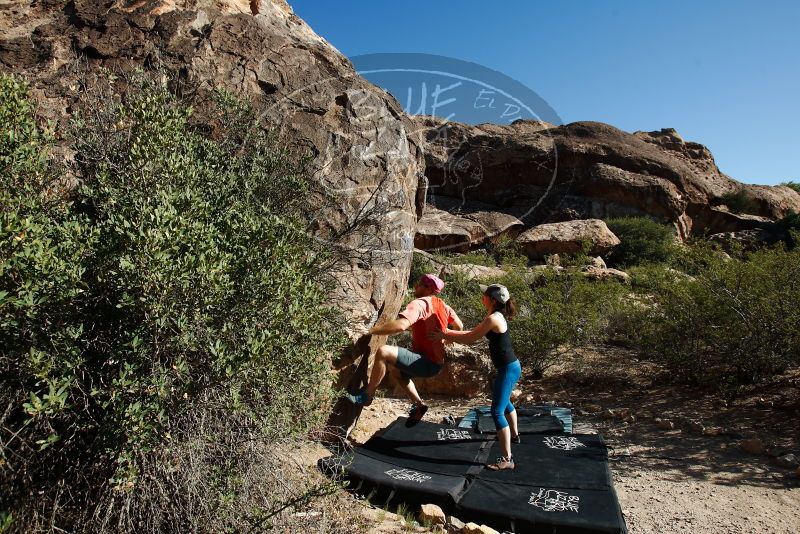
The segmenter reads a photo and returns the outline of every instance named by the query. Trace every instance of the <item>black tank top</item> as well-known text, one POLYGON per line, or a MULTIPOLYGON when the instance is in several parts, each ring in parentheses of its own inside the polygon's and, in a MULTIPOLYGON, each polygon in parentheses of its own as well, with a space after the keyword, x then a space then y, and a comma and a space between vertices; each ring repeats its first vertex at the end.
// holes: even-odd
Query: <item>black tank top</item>
POLYGON ((508 327, 505 332, 501 333, 495 332, 491 330, 487 332, 486 337, 489 342, 489 347, 491 359, 495 367, 501 367, 517 360, 512 345, 508 327))

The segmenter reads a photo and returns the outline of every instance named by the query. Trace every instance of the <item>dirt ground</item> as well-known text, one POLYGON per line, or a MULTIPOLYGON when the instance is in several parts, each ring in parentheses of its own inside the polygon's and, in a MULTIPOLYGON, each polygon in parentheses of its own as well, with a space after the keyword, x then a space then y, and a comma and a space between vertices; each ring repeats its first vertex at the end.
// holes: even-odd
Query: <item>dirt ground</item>
MULTIPOLYGON (((800 481, 794 469, 777 466, 775 455, 790 452, 800 456, 800 370, 750 390, 730 401, 708 392, 669 384, 663 372, 633 358, 629 352, 612 347, 598 347, 573 355, 539 381, 523 380, 518 387, 521 393, 517 405, 536 404, 548 401, 573 408, 575 433, 600 432, 610 447, 610 468, 630 533, 800 533, 800 481), (752 456, 739 449, 741 440, 756 437, 764 443, 766 451, 752 456)), ((378 398, 364 411, 352 436, 355 442, 362 442, 406 412, 408 405, 404 399, 388 396, 378 398)), ((446 415, 463 416, 471 406, 490 404, 489 397, 469 399, 430 399, 426 420, 439 421, 446 415)), ((428 532, 391 513, 365 506, 364 512, 373 532, 428 532)))

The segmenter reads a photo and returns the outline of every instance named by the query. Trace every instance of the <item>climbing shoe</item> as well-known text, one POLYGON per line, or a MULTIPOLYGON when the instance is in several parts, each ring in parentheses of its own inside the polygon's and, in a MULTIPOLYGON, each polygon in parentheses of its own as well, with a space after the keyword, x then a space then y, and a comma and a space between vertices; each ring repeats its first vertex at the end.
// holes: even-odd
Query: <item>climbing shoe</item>
POLYGON ((362 389, 358 393, 354 394, 346 394, 345 397, 347 400, 356 405, 365 406, 369 406, 373 399, 365 392, 367 391, 362 389))
POLYGON ((495 471, 500 470, 513 470, 515 467, 513 457, 506 458, 504 457, 499 457, 495 463, 486 465, 487 469, 495 471))
POLYGON ((424 405, 420 405, 414 404, 409 411, 409 421, 414 422, 419 422, 428 410, 428 406, 424 405))

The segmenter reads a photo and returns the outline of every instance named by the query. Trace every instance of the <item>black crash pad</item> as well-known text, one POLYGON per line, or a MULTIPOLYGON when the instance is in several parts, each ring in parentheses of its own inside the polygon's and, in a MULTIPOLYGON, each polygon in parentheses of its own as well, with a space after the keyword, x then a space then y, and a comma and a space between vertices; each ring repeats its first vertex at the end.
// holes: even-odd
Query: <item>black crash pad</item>
MULTIPOLYGON (((612 485, 607 466, 607 449, 600 435, 522 435, 522 444, 512 444, 512 451, 515 461, 515 469, 502 471, 483 470, 477 475, 480 479, 497 482, 541 486, 552 486, 561 488, 604 489, 612 485)), ((493 442, 488 457, 491 462, 502 455, 499 444, 493 442)))
POLYGON ((463 492, 467 483, 466 477, 458 475, 454 476, 416 470, 405 466, 376 459, 361 453, 360 449, 356 449, 346 454, 320 459, 320 466, 324 472, 346 475, 352 489, 362 494, 367 494, 374 491, 379 493, 379 500, 385 500, 392 497, 408 502, 430 503, 451 506, 463 492))
POLYGON ((493 460, 500 452, 493 435, 483 435, 461 428, 425 422, 409 426, 407 418, 400 418, 365 444, 345 454, 320 460, 320 467, 327 472, 334 471, 347 476, 351 488, 362 494, 373 494, 373 502, 404 501, 410 503, 434 503, 454 512, 462 520, 488 524, 494 528, 518 533, 539 532, 562 534, 617 533, 624 534, 626 530, 608 468, 607 449, 600 435, 546 434, 522 435, 522 443, 511 446, 516 464, 516 470, 494 472, 484 468, 485 462, 493 460))
MULTIPOLYGON (((518 415, 518 430, 520 434, 549 433, 564 433, 564 425, 560 419, 551 415, 518 415)), ((477 429, 479 433, 496 433, 496 426, 492 417, 485 415, 481 415, 478 419, 477 429)))
POLYGON ((358 453, 376 460, 399 465, 414 470, 453 476, 475 474, 481 470, 484 463, 481 457, 482 449, 488 445, 487 436, 482 436, 469 430, 422 421, 409 427, 407 418, 401 417, 393 423, 379 435, 374 436, 358 449, 358 453))
POLYGON ((577 534, 602 533, 625 533, 626 529, 615 493, 611 487, 601 490, 589 490, 510 484, 478 479, 473 481, 466 493, 459 501, 455 515, 464 521, 482 522, 500 530, 506 530, 518 533, 577 534))

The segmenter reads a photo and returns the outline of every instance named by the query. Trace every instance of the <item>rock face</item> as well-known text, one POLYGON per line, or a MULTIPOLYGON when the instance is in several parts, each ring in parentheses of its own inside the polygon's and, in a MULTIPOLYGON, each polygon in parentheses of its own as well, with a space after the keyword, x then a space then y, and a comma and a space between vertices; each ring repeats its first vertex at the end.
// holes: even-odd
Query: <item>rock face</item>
MULTIPOLYGON (((336 208, 321 214, 315 228, 324 238, 348 228, 365 208, 377 213, 368 233, 353 233, 344 242, 357 248, 368 240, 370 252, 353 258, 340 274, 341 288, 332 297, 352 321, 354 333, 374 324, 380 316, 394 318, 402 301, 410 265, 417 214, 421 208, 416 195, 424 168, 419 144, 409 137, 414 127, 393 98, 356 75, 349 61, 297 17, 283 0, 78 0, 68 3, 46 0, 6 4, 0 12, 0 71, 23 75, 29 82, 41 116, 63 123, 72 111, 81 88, 91 88, 106 68, 124 80, 126 73, 139 68, 158 72, 176 91, 196 94, 195 117, 201 117, 214 89, 224 89, 253 104, 274 127, 279 141, 292 149, 312 154, 311 173, 336 200, 336 208)), ((359 363, 358 356, 371 351, 365 346, 350 351, 336 361, 340 386, 355 385, 365 377, 367 357, 359 363)), ((356 413, 342 411, 337 421, 349 430, 356 413)))
POLYGON ((469 264, 454 264, 445 266, 440 272, 439 276, 447 280, 447 277, 457 273, 469 279, 478 279, 482 280, 499 279, 507 274, 502 268, 481 265, 469 264))
POLYGON ((800 194, 786 187, 755 186, 740 184, 720 171, 707 148, 697 143, 684 141, 674 130, 628 133, 602 123, 580 122, 559 126, 533 121, 518 121, 508 126, 460 124, 429 117, 413 117, 427 139, 425 154, 429 190, 437 200, 447 198, 465 202, 477 200, 494 205, 496 210, 516 216, 528 227, 543 223, 573 219, 603 218, 628 215, 649 217, 675 225, 679 237, 735 231, 760 227, 768 220, 783 217, 791 210, 800 212, 800 194), (737 213, 733 206, 726 206, 726 200, 736 193, 747 197, 750 213, 737 213))
POLYGON ((422 250, 444 250, 450 252, 463 252, 482 244, 499 239, 503 236, 515 236, 523 229, 524 225, 521 221, 512 215, 488 209, 482 209, 472 204, 453 213, 430 205, 425 207, 422 217, 418 221, 414 243, 415 247, 422 250))
POLYGON ((456 252, 461 252, 469 250, 475 242, 485 235, 485 231, 478 222, 431 207, 427 207, 417 226, 414 241, 415 248, 423 250, 436 250, 441 249, 456 252))
POLYGON ((573 254, 581 251, 584 242, 588 242, 590 246, 588 253, 592 255, 603 255, 621 242, 601 219, 590 219, 538 225, 522 233, 515 241, 521 251, 531 259, 542 259, 549 254, 573 254))

